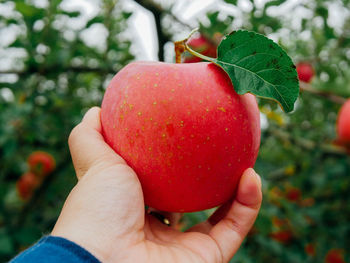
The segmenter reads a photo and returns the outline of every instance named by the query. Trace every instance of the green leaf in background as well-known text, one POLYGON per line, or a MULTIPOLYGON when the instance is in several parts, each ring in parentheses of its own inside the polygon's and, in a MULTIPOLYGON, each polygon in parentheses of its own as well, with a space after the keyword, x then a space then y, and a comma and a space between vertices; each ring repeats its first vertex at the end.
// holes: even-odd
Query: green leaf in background
POLYGON ((230 4, 237 5, 237 0, 225 0, 225 2, 230 4))
POLYGON ((5 254, 13 253, 14 252, 12 240, 11 239, 7 234, 5 230, 5 228, 0 228, 0 255, 5 254))
POLYGON ((32 5, 28 4, 24 2, 16 2, 16 10, 22 14, 23 16, 32 18, 37 19, 43 17, 45 13, 45 10, 41 8, 38 8, 32 5))
POLYGON ((267 2, 264 7, 264 9, 266 9, 272 6, 278 6, 286 2, 286 0, 272 0, 274 1, 267 2))
POLYGON ((88 21, 86 25, 86 28, 88 28, 92 25, 96 23, 103 23, 104 19, 104 17, 102 16, 97 16, 93 18, 88 21))
POLYGON ((79 11, 62 11, 64 10, 60 11, 59 10, 58 14, 63 14, 68 16, 72 18, 73 18, 77 17, 81 15, 81 12, 79 11))
POLYGON ((237 93, 240 94, 251 93, 260 97, 272 99, 278 102, 285 111, 289 112, 293 110, 295 102, 299 94, 299 83, 295 67, 291 59, 281 47, 263 35, 243 30, 233 32, 222 40, 218 48, 218 57, 213 62, 222 67, 229 76, 237 93))

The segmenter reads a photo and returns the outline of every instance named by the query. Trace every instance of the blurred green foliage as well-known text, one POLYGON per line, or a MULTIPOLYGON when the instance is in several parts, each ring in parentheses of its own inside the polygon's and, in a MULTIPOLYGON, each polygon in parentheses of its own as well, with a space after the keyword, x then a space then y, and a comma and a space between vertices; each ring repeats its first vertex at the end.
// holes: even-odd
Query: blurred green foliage
MULTIPOLYGON (((6 261, 30 245, 51 230, 67 195, 76 182, 67 145, 68 134, 89 107, 100 104, 106 86, 113 75, 134 58, 130 51, 130 37, 126 34, 131 13, 126 11, 121 3, 111 0, 100 0, 98 11, 84 25, 72 27, 82 15, 79 11, 66 11, 59 0, 48 1, 45 8, 36 5, 34 1, 14 0, 1 2, 12 10, 11 14, 0 16, 0 30, 11 29, 17 32, 15 39, 3 48, 3 52, 17 52, 24 55, 13 60, 12 67, 0 73, 0 261, 6 261), (28 170, 26 159, 30 153, 37 150, 47 151, 53 155, 57 163, 57 168, 36 191, 31 199, 25 202, 20 199, 16 191, 16 181, 28 170), (82 39, 83 32, 97 26, 106 29, 107 36, 100 46, 89 45, 82 39)), ((348 194, 350 187, 350 159, 341 148, 334 146, 336 118, 340 105, 325 97, 320 96, 304 91, 297 102, 296 109, 292 114, 283 114, 275 103, 264 100, 258 101, 265 124, 262 130, 261 148, 255 168, 263 179, 264 200, 260 214, 253 229, 232 262, 242 263, 257 262, 325 262, 325 258, 330 249, 338 249, 345 262, 350 262, 350 198, 348 194)), ((309 61, 316 70, 316 76, 309 87, 315 90, 350 98, 350 1, 330 1, 312 0, 294 4, 285 0, 275 0, 257 4, 253 0, 239 1, 226 0, 212 6, 207 14, 196 17, 202 33, 215 42, 218 37, 235 29, 242 28, 256 31, 274 38, 296 62, 309 61), (344 9, 344 23, 333 25, 329 14, 332 8, 344 9), (289 13, 303 13, 308 14, 296 24, 288 17, 279 12, 287 7, 289 13), (239 2, 246 2, 249 8, 239 9, 239 2)), ((146 7, 154 5, 153 13, 158 12, 157 19, 174 19, 183 30, 188 30, 187 26, 172 13, 171 7, 163 7, 158 2, 148 1, 146 7)), ((185 215, 179 227, 184 229, 206 219, 212 210, 185 215)), ((163 23, 162 36, 172 40, 179 30, 163 23)))

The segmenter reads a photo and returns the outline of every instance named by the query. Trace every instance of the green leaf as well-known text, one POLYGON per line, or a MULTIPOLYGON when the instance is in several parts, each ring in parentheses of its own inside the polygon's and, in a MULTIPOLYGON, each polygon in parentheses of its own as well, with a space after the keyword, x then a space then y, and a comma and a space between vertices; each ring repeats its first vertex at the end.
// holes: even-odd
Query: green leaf
POLYGON ((273 0, 271 1, 266 3, 264 7, 264 9, 266 9, 272 6, 278 6, 286 2, 286 0, 273 0))
POLYGON ((122 12, 122 15, 125 20, 126 20, 134 13, 130 12, 124 12, 126 11, 122 12))
POLYGON ((34 17, 38 19, 43 17, 45 13, 43 8, 37 8, 31 5, 27 4, 23 2, 16 2, 16 10, 21 13, 24 17, 30 17, 30 18, 34 17))
POLYGON ((213 24, 218 20, 219 12, 220 11, 215 11, 217 12, 212 12, 207 14, 207 18, 208 17, 211 24, 213 24))
POLYGON ((235 91, 239 94, 251 93, 260 97, 272 99, 278 102, 285 111, 289 112, 293 110, 295 102, 299 94, 299 83, 295 67, 291 59, 284 50, 271 40, 260 34, 242 30, 232 32, 222 40, 218 48, 218 57, 212 61, 224 69, 229 76, 233 84, 235 91))
POLYGON ((77 17, 81 15, 81 12, 79 11, 60 11, 57 13, 66 15, 68 16, 72 18, 73 18, 77 17))
POLYGON ((319 15, 324 18, 327 19, 328 17, 328 10, 327 8, 323 6, 318 6, 320 7, 317 7, 315 11, 317 15, 319 15))
POLYGON ((230 4, 237 5, 237 0, 224 0, 225 2, 230 4))
POLYGON ((8 254, 13 253, 13 246, 12 241, 8 235, 7 236, 6 232, 4 228, 1 228, 0 231, 0 254, 8 254))
POLYGON ((10 18, 6 20, 6 24, 8 25, 13 24, 18 24, 20 23, 16 20, 18 19, 12 18, 10 18))
POLYGON ((8 46, 11 47, 22 48, 26 46, 26 44, 24 40, 19 38, 16 38, 18 39, 14 39, 16 40, 8 46))
POLYGON ((86 28, 89 28, 92 24, 99 23, 103 23, 104 21, 104 17, 102 16, 97 16, 93 18, 88 21, 86 25, 86 28))

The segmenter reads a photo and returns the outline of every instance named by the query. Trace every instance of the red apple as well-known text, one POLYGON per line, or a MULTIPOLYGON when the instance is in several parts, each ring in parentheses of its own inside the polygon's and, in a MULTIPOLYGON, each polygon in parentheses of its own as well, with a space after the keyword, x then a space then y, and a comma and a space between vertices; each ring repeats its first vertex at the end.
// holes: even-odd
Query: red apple
POLYGON ((128 162, 137 174, 141 183, 146 204, 159 210, 175 212, 187 212, 208 209, 222 204, 232 198, 240 178, 245 169, 253 167, 258 153, 260 138, 259 110, 254 96, 249 94, 241 96, 236 93, 228 76, 222 69, 212 63, 172 64, 157 62, 135 62, 126 66, 113 78, 107 89, 102 103, 101 118, 104 138, 109 145, 128 162))
POLYGON ((306 198, 300 201, 299 205, 303 207, 310 207, 314 205, 315 203, 315 199, 311 197, 307 198, 306 198))
POLYGON ((292 202, 296 202, 301 200, 302 195, 301 190, 295 187, 291 187, 286 190, 286 196, 287 200, 291 201, 292 202))
POLYGON ((345 146, 350 148, 350 100, 349 98, 341 108, 338 114, 337 125, 337 130, 338 140, 337 138, 338 143, 345 146))
MULTIPOLYGON (((201 34, 199 37, 190 39, 188 42, 188 44, 193 50, 202 54, 206 56, 213 57, 215 58, 217 55, 217 47, 203 36, 201 34)), ((186 53, 186 56, 184 60, 185 63, 190 63, 201 62, 202 60, 201 58, 194 56, 189 53, 186 53)))
POLYGON ((305 252, 308 256, 310 256, 314 257, 316 254, 316 252, 315 245, 311 243, 307 243, 309 244, 306 244, 304 248, 305 252))
POLYGON ((47 175, 52 172, 55 168, 55 161, 52 155, 46 152, 41 151, 37 151, 35 152, 34 152, 29 156, 27 161, 31 171, 38 175, 47 175))
POLYGON ((288 243, 293 239, 293 235, 291 231, 289 230, 280 230, 275 232, 274 232, 270 234, 271 238, 276 241, 284 244, 288 243))
POLYGON ((285 226, 288 225, 288 221, 284 219, 281 219, 275 216, 273 216, 272 219, 272 225, 276 227, 276 228, 280 228, 285 226))
POLYGON ((40 183, 40 182, 36 175, 30 172, 26 172, 28 173, 25 173, 18 179, 16 183, 16 187, 18 194, 21 198, 23 200, 27 200, 32 196, 33 192, 37 187, 40 183))
POLYGON ((341 249, 330 249, 327 253, 325 259, 325 263, 346 263, 344 259, 344 251, 341 249))
POLYGON ((290 223, 285 219, 281 219, 275 216, 272 219, 272 225, 273 225, 275 229, 271 234, 270 232, 270 237, 274 240, 281 243, 286 243, 290 242, 293 238, 293 234, 290 228, 290 223))
POLYGON ((302 62, 297 64, 296 69, 300 81, 302 81, 308 83, 310 82, 315 73, 313 68, 311 64, 306 62, 302 62))

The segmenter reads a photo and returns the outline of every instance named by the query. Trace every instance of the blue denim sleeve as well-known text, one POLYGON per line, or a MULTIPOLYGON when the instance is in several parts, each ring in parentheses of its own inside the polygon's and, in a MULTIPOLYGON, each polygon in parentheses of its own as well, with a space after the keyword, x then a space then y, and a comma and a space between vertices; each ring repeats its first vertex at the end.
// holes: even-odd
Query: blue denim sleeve
POLYGON ((61 262, 70 263, 100 263, 100 261, 96 258, 89 252, 83 248, 76 244, 66 239, 59 237, 50 236, 46 236, 41 239, 34 245, 21 253, 9 262, 12 263, 63 263, 61 262))

